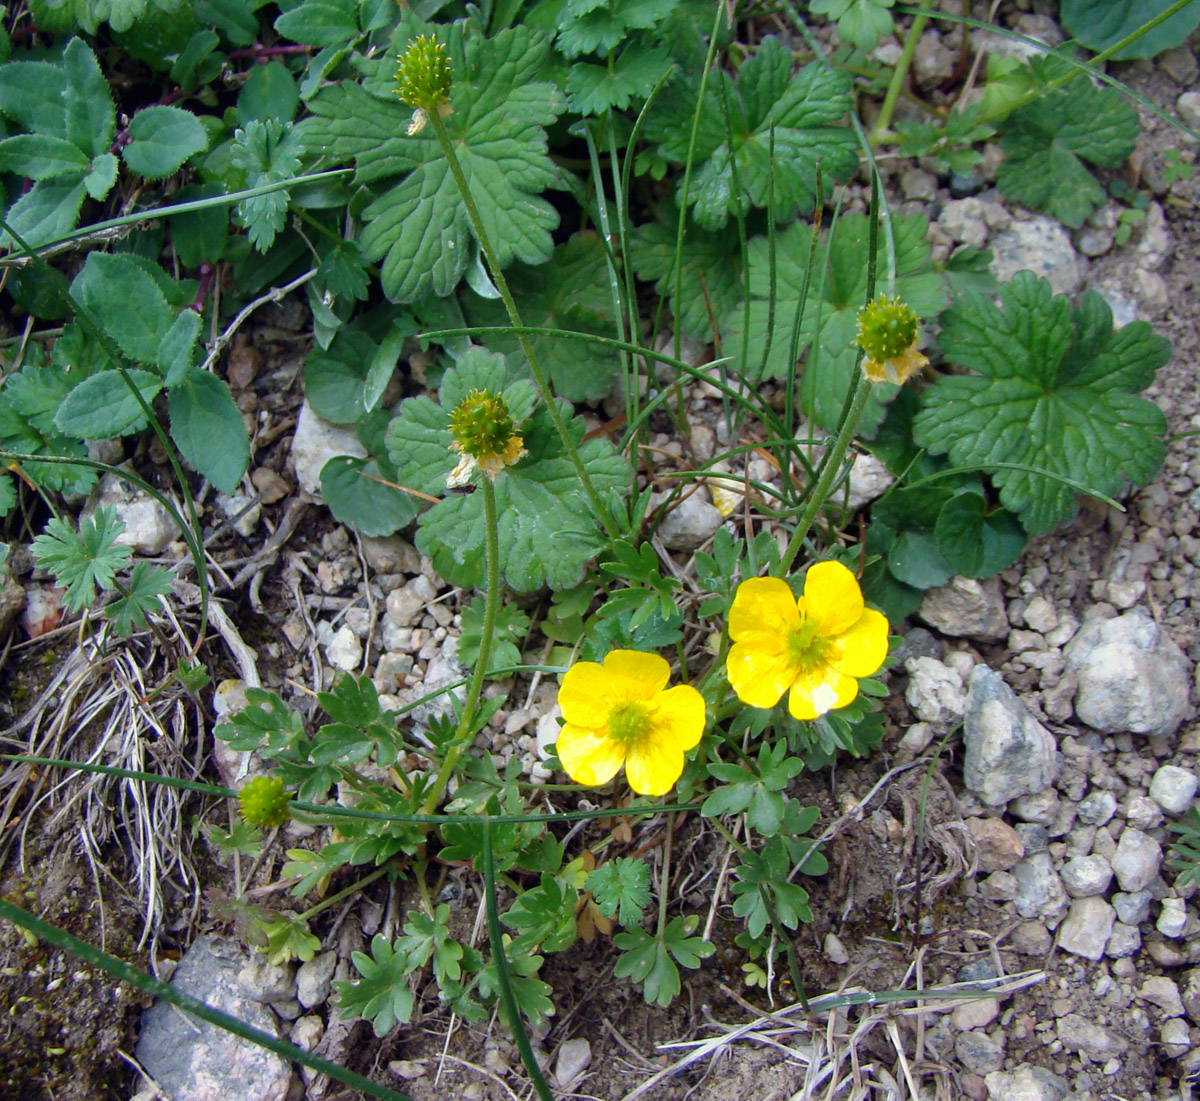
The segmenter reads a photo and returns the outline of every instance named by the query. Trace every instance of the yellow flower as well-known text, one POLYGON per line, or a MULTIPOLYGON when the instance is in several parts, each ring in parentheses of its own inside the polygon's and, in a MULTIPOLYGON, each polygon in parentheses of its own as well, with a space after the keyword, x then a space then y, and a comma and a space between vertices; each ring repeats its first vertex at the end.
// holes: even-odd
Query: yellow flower
POLYGON ((669 664, 659 655, 627 650, 613 650, 605 658, 603 664, 579 661, 566 672, 557 698, 565 721, 557 739, 556 753, 565 771, 574 781, 591 786, 607 783, 624 765, 630 787, 639 794, 659 796, 671 790, 683 771, 684 753, 698 745, 706 724, 705 700, 695 688, 684 684, 668 689, 669 664))
POLYGON ((784 580, 773 578, 753 578, 740 583, 730 611, 729 634, 734 643, 726 665, 730 684, 743 703, 762 708, 774 707, 789 688, 789 712, 797 719, 808 720, 852 702, 858 694, 858 679, 878 671, 888 652, 888 622, 881 613, 865 607, 859 586, 851 570, 839 563, 830 561, 814 564, 805 576, 804 595, 797 600, 784 580))
POLYGON ((868 379, 874 382, 889 382, 900 386, 928 364, 930 360, 917 350, 919 333, 917 316, 901 299, 880 294, 857 313, 858 333, 856 342, 866 353, 862 368, 868 379))

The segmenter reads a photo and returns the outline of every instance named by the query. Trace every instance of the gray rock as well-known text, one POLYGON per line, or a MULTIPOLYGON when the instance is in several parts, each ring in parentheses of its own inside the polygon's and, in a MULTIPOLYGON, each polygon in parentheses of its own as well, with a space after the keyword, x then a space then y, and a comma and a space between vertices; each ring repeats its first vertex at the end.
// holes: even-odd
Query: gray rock
POLYGON ((1059 1019, 1056 1030, 1059 1038, 1067 1049, 1083 1053, 1096 1060, 1102 1060, 1123 1054, 1128 1048, 1128 1041, 1112 1030, 1088 1020, 1080 1014, 1070 1013, 1059 1019))
MULTIPOLYGON (((135 1056, 173 1101, 211 1101, 216 1098, 237 1098, 241 1101, 284 1101, 291 1089, 293 1077, 290 1064, 279 1056, 207 1022, 188 1017, 168 1002, 158 1001, 143 1013, 135 1056)), ((194 943, 177 966, 170 985, 267 1033, 278 1034, 275 1018, 260 1002, 244 993, 237 978, 245 960, 235 941, 205 935, 194 943)))
POLYGON ((978 665, 972 669, 968 682, 968 695, 963 734, 965 748, 964 785, 989 805, 998 806, 1023 795, 1041 792, 1053 781, 1058 769, 1058 752, 1053 736, 1033 716, 998 674, 986 666, 978 665))
POLYGON ((1096 729, 1110 733, 1128 732, 1152 735, 1174 734, 1187 712, 1192 665, 1172 639, 1165 634, 1145 610, 1138 608, 1114 619, 1088 619, 1065 648, 1066 671, 1075 673, 1079 685, 1074 709, 1081 720, 1096 729))
POLYGON ((1056 819, 1060 803, 1057 793, 1052 787, 1038 793, 1021 796, 1013 800, 1009 806, 1009 812, 1022 822, 1050 826, 1056 819))
POLYGON ((985 899, 995 902, 1006 902, 1015 900, 1020 889, 1019 881, 1010 872, 1001 870, 993 873, 980 883, 980 893, 985 899))
POLYGON ((1059 946, 1073 954, 1094 960, 1102 958, 1115 921, 1115 910, 1101 898, 1095 897, 1076 898, 1072 903, 1068 914, 1059 929, 1059 946))
POLYGON ((1113 895, 1112 902, 1120 921, 1133 926, 1138 926, 1148 920, 1150 911, 1150 903, 1153 897, 1151 892, 1147 890, 1139 890, 1135 892, 1119 892, 1113 895))
POLYGON ((1163 936, 1173 939, 1180 939, 1184 934, 1187 922, 1186 902, 1179 898, 1163 898, 1160 915, 1156 923, 1156 928, 1163 936))
POLYGON ((1185 1010, 1177 984, 1166 976, 1150 976, 1143 981, 1140 992, 1140 997, 1154 1005, 1167 1017, 1183 1017, 1185 1010))
POLYGON ((856 454, 849 476, 849 488, 846 504, 851 509, 857 509, 877 499, 897 480, 881 460, 868 452, 856 454))
POLYGON ((555 1068, 555 1080, 560 1089, 570 1090, 593 1060, 589 1040, 581 1037, 565 1041, 560 1047, 555 1068))
POLYGON ((1184 46, 1178 46, 1161 53, 1156 59, 1156 65, 1178 84, 1184 87, 1194 86, 1200 71, 1200 66, 1191 50, 1184 46))
POLYGON ((989 1101, 1064 1101, 1068 1097, 1069 1087, 1065 1080, 1047 1070, 1025 1063, 1011 1071, 995 1071, 984 1076, 989 1101))
POLYGON ((326 648, 327 659, 333 668, 348 672, 357 668, 362 659, 363 647, 353 630, 347 626, 343 626, 334 633, 326 648))
POLYGON ((967 693, 961 677, 954 670, 932 657, 916 657, 905 663, 910 679, 904 698, 920 720, 931 723, 944 724, 954 723, 962 719, 966 708, 967 693))
POLYGON ((1188 1053, 1192 1049, 1190 1031, 1184 1021, 1178 1018, 1171 1018, 1164 1022, 1160 1031, 1160 1041, 1167 1056, 1171 1058, 1178 1058, 1188 1053))
POLYGON ((924 200, 931 201, 936 197, 937 189, 937 177, 930 173, 916 167, 906 168, 901 174, 900 183, 902 193, 907 200, 924 200))
POLYGON ((711 503, 707 489, 702 487, 684 496, 667 513, 658 529, 658 534, 669 549, 694 551, 706 543, 723 523, 724 518, 719 510, 711 503))
POLYGON ((320 471, 329 459, 339 456, 365 457, 367 453, 353 428, 337 426, 319 417, 305 400, 301 407, 293 437, 291 452, 292 463, 300 489, 315 496, 320 496, 320 471))
POLYGON ((1097 854, 1072 858, 1065 863, 1060 874, 1066 893, 1074 898, 1080 899, 1103 895, 1108 889, 1113 877, 1113 871, 1107 860, 1097 854))
POLYGON ((337 965, 337 953, 333 951, 318 953, 310 960, 300 965, 296 974, 296 998, 306 1009, 322 1004, 329 996, 332 978, 337 965))
POLYGON ((1017 863, 1012 870, 1018 884, 1018 891, 1014 901, 1017 914, 1024 918, 1044 917, 1056 914, 1067 904, 1068 900, 1059 877, 1054 869, 1052 858, 1044 851, 1025 858, 1017 863))
POLYGON ((994 236, 989 246, 995 255, 989 269, 1000 282, 1009 281, 1018 271, 1027 270, 1049 282, 1055 294, 1074 297, 1082 287, 1083 269, 1067 232, 1055 219, 1039 216, 1026 221, 1013 223, 1007 230, 994 236))
POLYGON ((1118 805, 1117 799, 1112 792, 1105 790, 1094 790, 1078 803, 1077 814, 1079 821, 1087 825, 1102 826, 1112 819, 1118 805))
POLYGON ((987 641, 998 641, 1007 637, 1009 626, 997 577, 982 581, 956 576, 948 585, 927 591, 917 612, 921 619, 944 634, 987 641))
POLYGON ((1111 863, 1120 886, 1124 892, 1137 892, 1147 887, 1159 873, 1162 861, 1162 847, 1156 839, 1133 828, 1128 827, 1123 830, 1111 863))
POLYGON ((1027 855, 1048 851, 1049 835, 1046 827, 1036 823, 1021 822, 1014 827, 1027 855))
POLYGON ((154 556, 161 554, 172 540, 178 537, 179 529, 167 510, 156 500, 130 486, 115 475, 106 473, 101 480, 98 489, 83 511, 83 516, 92 517, 98 508, 104 506, 111 507, 117 519, 124 523, 124 530, 114 539, 117 544, 131 547, 135 554, 154 556))
POLYGON ((1200 91, 1189 91, 1180 95, 1176 102, 1176 108, 1180 118, 1187 126, 1194 130, 1200 129, 1200 91))
POLYGON ((255 950, 244 963, 237 976, 242 991, 251 997, 261 1002, 281 1002, 294 996, 295 984, 293 972, 290 966, 279 966, 271 963, 265 954, 255 950))
POLYGON ((983 1075, 999 1070, 1004 1064, 1004 1047, 1001 1042, 981 1030, 971 1030, 958 1035, 955 1041, 955 1053, 966 1069, 976 1074, 983 1075))
POLYGON ((830 962, 840 966, 849 962, 849 953, 840 938, 835 934, 831 932, 826 934, 823 940, 823 947, 826 955, 830 962))
POLYGON ((430 579, 423 575, 418 575, 407 582, 404 586, 389 593, 386 602, 388 620, 396 627, 402 628, 411 626, 418 622, 428 604, 436 598, 437 592, 430 579))
POLYGON ((1143 795, 1135 795, 1128 798, 1126 806, 1125 820, 1127 825, 1143 831, 1154 829, 1161 825, 1163 820, 1162 808, 1153 800, 1143 795))
POLYGON ((1106 948, 1106 955, 1113 959, 1123 959, 1133 956, 1141 949, 1142 939, 1138 928, 1118 921, 1113 926, 1106 948))
POLYGON ((228 496, 220 493, 217 498, 217 504, 221 511, 239 534, 248 539, 253 537, 256 528, 261 518, 261 506, 253 497, 243 494, 228 496))
POLYGON ((1194 968, 1185 974, 1183 988, 1181 992, 1181 1000, 1187 1015, 1194 1023, 1200 1025, 1200 968, 1194 968))
POLYGON ((978 868, 983 873, 1006 871, 1025 856, 1025 848, 1021 838, 1015 829, 999 818, 983 818, 974 817, 966 819, 965 824, 975 843, 978 868))
POLYGON ((1183 813, 1190 804, 1196 793, 1198 784, 1197 776, 1193 771, 1173 765, 1164 765, 1156 771, 1149 786, 1149 795, 1167 813, 1178 815, 1183 813))

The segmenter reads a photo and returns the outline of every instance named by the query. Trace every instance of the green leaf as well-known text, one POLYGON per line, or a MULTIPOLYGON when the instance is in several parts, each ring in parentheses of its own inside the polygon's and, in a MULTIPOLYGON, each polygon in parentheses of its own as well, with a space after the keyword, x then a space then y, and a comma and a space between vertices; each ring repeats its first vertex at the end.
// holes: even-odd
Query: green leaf
POLYGON ((284 916, 262 923, 258 926, 266 941, 266 954, 269 961, 277 966, 285 965, 294 959, 303 962, 309 962, 321 947, 321 940, 310 933, 307 922, 291 916, 284 916))
POLYGON ((1106 192, 1082 162, 1104 167, 1116 167, 1132 154, 1139 131, 1139 113, 1114 89, 1096 88, 1088 80, 1076 80, 1015 110, 1001 126, 1000 143, 1007 157, 998 170, 997 183, 1006 196, 1035 210, 1046 212, 1072 228, 1078 228, 1106 199, 1106 192))
POLYGON ((45 532, 33 540, 32 547, 34 558, 40 567, 53 573, 59 586, 66 586, 64 604, 71 612, 79 612, 94 600, 96 588, 107 589, 112 587, 116 571, 123 567, 131 553, 130 547, 115 542, 125 527, 110 506, 101 506, 92 517, 81 518, 78 532, 56 517, 48 522, 45 532))
POLYGON ((122 637, 128 637, 135 629, 147 626, 147 615, 151 612, 160 610, 161 606, 157 598, 170 592, 173 584, 172 574, 165 568, 143 561, 136 564, 126 585, 126 593, 105 607, 106 615, 112 620, 117 634, 122 637))
POLYGON ((186 306, 176 317, 162 337, 156 358, 167 386, 174 386, 182 379, 186 371, 192 366, 194 351, 201 327, 200 313, 186 306))
POLYGON ((313 409, 323 418, 335 424, 353 424, 358 422, 366 412, 363 395, 369 365, 376 353, 376 345, 368 335, 355 329, 341 329, 326 351, 314 347, 306 359, 303 374, 306 397, 313 409))
POLYGON ((389 535, 407 526, 418 513, 418 500, 411 495, 374 480, 380 478, 394 483, 397 477, 395 469, 390 462, 378 457, 367 458, 336 456, 327 461, 321 471, 321 494, 333 515, 340 522, 351 525, 367 536, 382 536, 389 535))
POLYGON ((249 443, 244 422, 225 383, 211 374, 190 367, 180 383, 170 389, 168 396, 171 436, 185 459, 220 491, 227 494, 234 493, 248 465, 249 443))
MULTIPOLYGON (((854 371, 857 310, 866 302, 869 237, 868 217, 852 212, 839 220, 818 247, 800 325, 799 353, 807 354, 799 389, 803 410, 828 431, 835 431, 854 371)), ((793 367, 788 361, 790 331, 804 283, 811 242, 811 229, 795 222, 778 235, 775 248, 776 304, 765 371, 761 360, 768 341, 770 266, 768 239, 756 236, 749 244, 750 320, 746 331, 743 306, 736 306, 724 320, 725 352, 737 363, 746 347, 749 379, 786 376, 793 367)), ((920 214, 891 218, 896 276, 894 292, 921 318, 933 317, 945 306, 946 294, 942 278, 932 269, 929 244, 924 240, 929 222, 920 214)), ((868 402, 859 431, 869 436, 884 414, 883 395, 896 392, 894 386, 878 384, 868 402)), ((889 266, 885 232, 879 234, 877 262, 881 276, 889 266)))
MULTIPOLYGON (((293 178, 300 164, 301 139, 291 122, 268 119, 264 121, 252 120, 244 128, 236 131, 230 154, 231 163, 246 170, 246 186, 252 188, 293 178)), ((273 243, 277 232, 284 226, 289 200, 287 191, 282 190, 240 200, 236 208, 239 220, 247 228, 251 242, 259 252, 266 252, 273 243)))
POLYGON ((30 134, 20 134, 0 141, 0 171, 9 172, 35 180, 52 179, 66 176, 75 181, 81 179, 90 169, 88 157, 75 145, 69 141, 44 135, 30 134))
POLYGON ((982 494, 967 490, 954 495, 941 510, 934 531, 939 551, 949 568, 956 574, 976 578, 990 577, 1014 564, 1027 544, 1026 534, 1017 517, 1003 507, 989 510, 982 494))
MULTIPOLYGON (((1174 0, 1062 0, 1060 16, 1069 33, 1093 52, 1101 52, 1120 41, 1169 8, 1174 0)), ((1200 22, 1200 6, 1189 4, 1131 45, 1113 55, 1114 61, 1153 57, 1182 43, 1200 22)))
MULTIPOLYGON (((519 593, 547 584, 552 588, 569 588, 581 582, 586 562, 603 546, 592 512, 581 492, 574 466, 567 456, 547 411, 539 407, 520 425, 532 401, 532 387, 524 380, 501 382, 509 373, 502 357, 474 348, 445 376, 441 391, 442 406, 453 410, 460 395, 472 388, 502 391, 522 434, 527 456, 501 474, 495 485, 503 568, 507 583, 519 593)), ((387 430, 387 447, 403 484, 430 494, 444 493, 446 477, 456 464, 446 410, 423 396, 407 400, 387 430)), ((417 546, 432 557, 439 574, 465 587, 481 583, 484 540, 481 493, 442 499, 421 517, 417 546)), ((627 484, 628 466, 608 441, 598 438, 583 442, 584 425, 567 412, 567 424, 598 493, 621 492, 627 484)))
MULTIPOLYGON (((54 419, 56 427, 62 432, 84 439, 108 439, 141 431, 147 423, 143 408, 120 373, 114 370, 89 376, 73 388, 59 407, 54 419)), ((130 368, 124 374, 137 388, 148 405, 163 386, 163 379, 152 372, 130 368)))
MULTIPOLYGON (((325 88, 309 102, 315 116, 301 124, 306 149, 337 161, 355 160, 355 184, 371 186, 403 177, 382 192, 363 212, 362 249, 370 261, 382 260, 381 279, 385 294, 393 301, 412 301, 430 291, 447 296, 460 281, 474 252, 466 211, 430 124, 414 137, 405 134, 412 114, 385 84, 376 95, 352 81, 325 88)), ((558 214, 542 195, 547 188, 564 186, 560 171, 547 155, 545 127, 556 119, 563 105, 555 85, 536 81, 548 54, 546 38, 522 26, 487 40, 457 24, 445 31, 454 77, 447 128, 471 192, 502 266, 516 259, 532 264, 543 262, 552 252, 551 230, 558 224, 558 214)))
POLYGON ((900 533, 891 545, 887 558, 888 570, 895 579, 903 584, 922 590, 945 585, 952 577, 954 572, 947 564, 940 551, 938 541, 931 535, 913 528, 900 533))
POLYGON ((62 65, 65 76, 64 100, 66 112, 66 138, 89 157, 95 158, 108 153, 115 135, 115 109, 111 92, 93 52, 82 39, 72 38, 64 51, 62 65))
POLYGON ((72 282, 72 293, 82 300, 100 321, 106 332, 124 353, 141 363, 157 364, 160 344, 175 318, 156 280, 129 255, 91 252, 80 274, 72 282))
POLYGON ((740 244, 735 226, 729 225, 718 231, 706 231, 693 224, 688 225, 682 248, 681 299, 675 297, 674 259, 677 229, 677 210, 674 203, 667 203, 659 213, 658 220, 638 227, 632 237, 631 250, 634 269, 641 280, 656 280, 655 290, 660 296, 669 295, 671 311, 679 317, 682 330, 693 338, 707 342, 714 339, 714 330, 745 296, 740 259, 740 244))
POLYGON ((735 898, 733 913, 746 919, 747 933, 755 939, 759 938, 770 921, 769 899, 779 922, 788 929, 795 929, 801 921, 812 922, 812 912, 808 905, 808 892, 788 880, 792 858, 782 836, 770 839, 760 852, 743 850, 737 872, 738 879, 730 889, 735 898))
POLYGON ((683 918, 675 917, 667 925, 660 939, 639 928, 625 931, 613 937, 613 943, 624 953, 613 968, 616 977, 629 977, 642 985, 646 1003, 667 1007, 681 989, 679 972, 676 962, 690 969, 698 968, 702 960, 713 954, 714 946, 699 937, 690 936, 688 927, 683 918))
POLYGON ((623 926, 630 927, 640 921, 643 912, 650 900, 650 870, 645 860, 622 857, 617 857, 604 863, 589 874, 585 885, 592 894, 602 914, 610 918, 616 917, 623 926))
MULTIPOLYGON (((6 517, 18 500, 13 480, 6 475, 0 478, 0 518, 6 517)), ((0 544, 0 581, 6 576, 6 563, 8 551, 8 544, 0 544)))
POLYGON ((404 935, 397 941, 397 948, 405 951, 412 969, 423 966, 432 956, 435 976, 439 989, 462 978, 464 948, 450 936, 449 926, 450 906, 440 902, 431 916, 420 910, 412 910, 403 928, 404 935))
POLYGON ((632 31, 651 29, 675 8, 675 0, 567 0, 556 42, 557 46, 568 58, 595 52, 606 54, 622 43, 632 31))
POLYGON ((388 328, 372 358, 363 384, 362 401, 365 412, 372 412, 377 406, 391 380, 402 351, 405 340, 417 332, 419 327, 409 315, 403 315, 388 328))
MULTIPOLYGON (((498 610, 490 653, 488 673, 520 664, 521 660, 520 646, 531 626, 531 619, 515 605, 502 604, 498 610)), ((477 661, 482 638, 486 600, 482 595, 472 600, 462 611, 462 623, 458 649, 458 659, 465 665, 473 667, 477 661)))
POLYGON ((414 1001, 407 977, 412 969, 407 953, 402 950, 396 952, 383 935, 376 934, 371 941, 371 955, 361 952, 352 953, 352 961, 362 977, 355 982, 341 981, 333 983, 338 995, 338 1009, 346 1016, 356 1016, 371 1021, 377 1037, 383 1037, 398 1023, 408 1022, 413 1011, 414 1001))
MULTIPOLYGON (((6 220, 14 231, 21 236, 31 248, 43 245, 69 234, 76 227, 80 207, 87 190, 83 180, 68 178, 35 182, 30 190, 19 197, 8 210, 6 220)), ((15 243, 7 232, 0 235, 0 246, 15 247, 15 243)))
MULTIPOLYGON (((765 206, 771 191, 775 215, 781 220, 812 208, 818 163, 827 185, 849 180, 858 167, 856 139, 849 128, 835 124, 852 109, 850 78, 828 67, 813 62, 790 78, 791 56, 776 36, 768 36, 740 70, 736 83, 717 78, 703 104, 695 171, 688 197, 698 224, 710 229, 721 228, 732 213, 765 206), (734 189, 735 167, 741 190, 734 189), (727 137, 727 123, 732 132, 732 147, 727 137)), ((669 160, 684 161, 698 92, 697 77, 681 77, 674 82, 666 105, 648 119, 646 139, 661 142, 660 153, 669 160), (681 115, 687 118, 686 130, 680 132, 681 115)))
POLYGON ((813 13, 825 15, 828 19, 837 21, 839 37, 845 42, 861 49, 870 50, 875 48, 880 38, 891 33, 893 29, 893 21, 890 10, 895 0, 811 0, 810 9, 813 13))
POLYGON ((632 100, 644 101, 671 65, 671 58, 665 51, 638 44, 629 45, 610 65, 578 62, 571 67, 566 82, 568 105, 572 111, 586 115, 599 115, 611 108, 624 111, 632 100))
POLYGON ((248 79, 239 92, 237 103, 237 119, 240 126, 246 127, 252 122, 266 122, 270 119, 282 124, 293 121, 299 102, 299 93, 294 79, 282 61, 272 61, 265 65, 256 65, 252 70, 248 79))
POLYGON ((361 33, 358 21, 358 0, 306 0, 279 15, 275 21, 274 26, 277 32, 297 43, 318 47, 339 46, 349 42, 361 33))
POLYGON ((67 87, 67 75, 62 66, 43 61, 17 61, 0 65, 0 112, 26 130, 38 135, 69 141, 65 98, 67 87))
POLYGON ((1063 296, 1053 297, 1049 283, 1023 271, 1002 288, 1001 305, 973 292, 943 316, 942 348, 949 362, 977 373, 942 377, 925 391, 923 408, 914 421, 914 439, 937 455, 945 452, 956 467, 1012 462, 1032 469, 992 469, 1002 503, 1018 515, 1029 534, 1041 535, 1074 518, 1077 492, 1052 476, 1061 474, 1107 496, 1120 493, 1124 477, 1142 486, 1156 474, 1164 458, 1165 417, 1155 404, 1136 395, 1150 385, 1158 368, 1169 360, 1170 344, 1142 321, 1113 332, 1111 310, 1098 294, 1089 291, 1075 310, 1063 296))
MULTIPOLYGON (((524 325, 581 332, 615 339, 618 333, 612 319, 613 301, 601 240, 594 232, 578 232, 555 250, 550 262, 536 266, 516 263, 507 277, 524 325)), ((556 393, 572 401, 595 400, 609 392, 620 366, 616 352, 587 343, 534 334, 528 338, 556 393)), ((509 325, 509 318, 503 303, 466 291, 462 296, 464 308, 472 325, 509 325)), ((488 346, 511 357, 516 363, 524 360, 517 336, 500 334, 488 337, 488 346)))
POLYGON ((119 164, 117 157, 110 153, 105 153, 95 158, 90 171, 83 182, 89 196, 96 201, 102 200, 110 191, 116 180, 119 164))
MULTIPOLYGON (((198 268, 202 263, 215 264, 224 253, 228 236, 229 215, 227 206, 215 205, 208 208, 176 214, 168 218, 172 243, 181 264, 187 268, 198 268)), ((217 183, 187 185, 176 194, 176 202, 181 203, 222 196, 225 189, 217 183)))
POLYGON ((517 897, 512 906, 502 917, 504 924, 517 931, 518 935, 513 942, 513 951, 530 951, 540 949, 551 952, 563 951, 576 941, 577 933, 575 907, 578 901, 578 892, 555 875, 544 873, 538 886, 524 890, 517 897))
POLYGON ((208 148, 207 132, 197 117, 178 107, 157 105, 143 109, 132 118, 129 127, 130 143, 122 151, 126 165, 133 171, 149 179, 161 179, 177 171, 188 158, 208 148))

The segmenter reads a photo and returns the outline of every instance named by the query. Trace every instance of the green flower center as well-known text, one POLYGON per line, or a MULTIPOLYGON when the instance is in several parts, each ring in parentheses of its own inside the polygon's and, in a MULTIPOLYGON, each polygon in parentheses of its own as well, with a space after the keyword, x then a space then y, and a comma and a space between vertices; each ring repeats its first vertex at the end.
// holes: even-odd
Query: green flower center
POLYGON ((450 430, 461 451, 478 459, 486 456, 503 454, 514 433, 515 425, 504 399, 483 390, 471 390, 460 403, 450 416, 450 430))
POLYGON ((642 740, 651 730, 652 719, 648 708, 642 703, 634 701, 627 701, 616 705, 609 712, 608 723, 609 736, 622 746, 629 746, 642 740))
POLYGON ((881 362, 894 358, 913 345, 917 337, 918 321, 911 309, 899 297, 889 298, 882 294, 858 312, 858 333, 857 342, 874 361, 881 362))
POLYGON ((802 612, 800 622, 789 634, 787 644, 789 664, 798 668, 799 672, 809 672, 824 665, 830 646, 830 640, 817 635, 817 624, 811 620, 802 612))
POLYGON ((411 42, 406 52, 400 57, 397 75, 398 93, 403 102, 411 107, 431 112, 436 110, 448 101, 453 75, 445 47, 433 37, 421 36, 411 42))

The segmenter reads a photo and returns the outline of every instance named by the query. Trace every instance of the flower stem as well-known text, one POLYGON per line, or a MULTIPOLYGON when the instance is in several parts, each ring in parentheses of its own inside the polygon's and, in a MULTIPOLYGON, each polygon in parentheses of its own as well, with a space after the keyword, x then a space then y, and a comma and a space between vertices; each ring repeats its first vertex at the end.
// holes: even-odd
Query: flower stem
POLYGON ((887 135, 896 104, 911 66, 916 47, 929 17, 928 13, 932 6, 933 0, 921 0, 921 11, 914 18, 905 38, 901 56, 893 72, 877 122, 871 136, 873 144, 880 142, 887 135))
POLYGON ((455 768, 472 736, 474 719, 482 692, 484 676, 488 666, 500 601, 500 578, 498 538, 498 522, 495 489, 490 476, 483 474, 478 481, 484 504, 486 566, 487 570, 484 619, 476 664, 464 698, 462 714, 453 740, 440 768, 432 788, 421 809, 421 814, 431 814, 440 802, 455 768))
POLYGON ((779 569, 780 576, 785 576, 790 570, 800 549, 810 530, 817 514, 825 502, 859 422, 873 388, 863 375, 861 369, 862 351, 855 361, 853 398, 836 437, 826 453, 819 469, 817 480, 794 532, 781 558, 779 569))
MULTIPOLYGON (((438 111, 434 109, 428 116, 459 191, 473 229, 486 258, 490 272, 514 327, 522 328, 521 318, 469 187, 445 124, 438 111)), ((518 338, 535 383, 595 514, 600 520, 610 538, 615 538, 619 532, 609 510, 599 495, 572 439, 527 333, 517 332, 518 338)))

